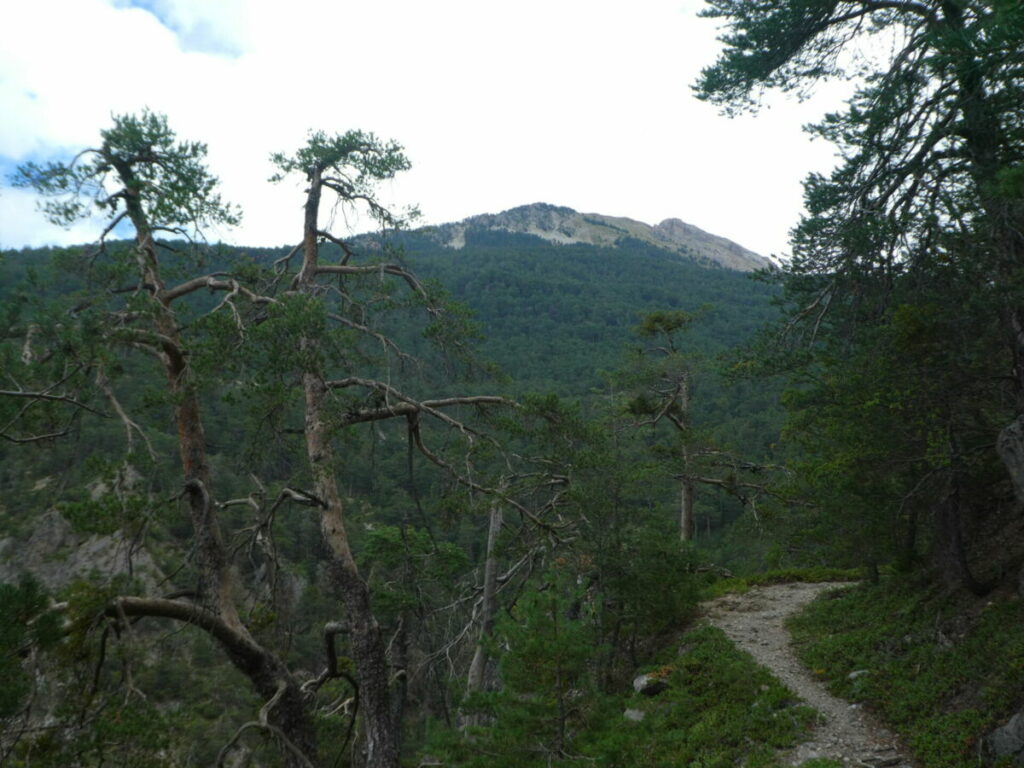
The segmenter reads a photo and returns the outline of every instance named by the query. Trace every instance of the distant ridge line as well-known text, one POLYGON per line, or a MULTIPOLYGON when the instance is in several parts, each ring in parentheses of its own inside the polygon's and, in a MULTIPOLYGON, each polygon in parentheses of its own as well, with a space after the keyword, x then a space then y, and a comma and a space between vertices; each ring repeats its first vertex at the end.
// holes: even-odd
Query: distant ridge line
POLYGON ((444 224, 420 230, 445 247, 459 250, 466 245, 466 234, 475 231, 500 231, 533 235, 556 244, 585 244, 617 248, 624 239, 631 238, 696 261, 706 261, 724 268, 747 272, 775 268, 772 261, 724 237, 712 234, 676 218, 669 218, 653 226, 629 218, 578 212, 571 208, 543 203, 535 203, 512 208, 496 214, 479 214, 457 222, 444 224))

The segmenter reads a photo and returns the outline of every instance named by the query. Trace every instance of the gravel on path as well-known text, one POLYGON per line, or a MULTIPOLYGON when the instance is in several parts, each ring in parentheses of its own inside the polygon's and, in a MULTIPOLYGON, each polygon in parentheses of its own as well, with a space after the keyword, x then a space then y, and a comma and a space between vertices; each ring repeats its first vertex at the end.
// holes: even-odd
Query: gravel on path
POLYGON ((820 720, 810 740, 785 753, 784 757, 793 767, 813 758, 830 758, 848 766, 866 766, 872 768, 911 768, 913 762, 894 734, 882 726, 860 706, 835 697, 800 662, 793 651, 791 638, 784 626, 786 618, 799 611, 822 592, 849 585, 840 583, 786 583, 751 588, 747 593, 726 595, 704 604, 705 614, 710 623, 722 630, 738 647, 749 653, 820 714, 820 720))

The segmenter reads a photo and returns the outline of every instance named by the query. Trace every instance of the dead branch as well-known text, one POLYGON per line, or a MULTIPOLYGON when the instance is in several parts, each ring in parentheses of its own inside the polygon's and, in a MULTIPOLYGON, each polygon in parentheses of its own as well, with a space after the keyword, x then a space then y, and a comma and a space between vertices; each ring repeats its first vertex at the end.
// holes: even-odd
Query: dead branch
POLYGON ((172 599, 125 596, 116 599, 106 608, 105 615, 115 619, 123 617, 142 617, 167 618, 193 625, 205 631, 224 646, 233 657, 252 665, 262 665, 266 659, 266 652, 249 637, 233 628, 218 616, 210 611, 195 604, 172 599))
POLYGON ((386 419, 399 416, 407 416, 420 413, 426 413, 465 434, 479 434, 460 422, 442 413, 438 409, 461 405, 483 405, 488 404, 515 405, 515 402, 500 396, 458 396, 441 399, 419 401, 403 393, 385 382, 357 377, 348 377, 344 379, 323 382, 327 389, 339 389, 351 387, 361 387, 379 392, 387 398, 398 400, 398 404, 389 404, 379 408, 362 409, 348 413, 343 421, 345 425, 386 419))
POLYGON ((355 691, 356 702, 358 702, 358 683, 344 670, 339 669, 338 664, 336 646, 336 637, 340 634, 345 634, 350 631, 348 626, 341 622, 329 622, 324 627, 324 638, 325 668, 319 675, 303 684, 301 690, 307 696, 314 696, 326 682, 332 679, 342 678, 347 680, 355 691))
POLYGON ((386 335, 372 329, 367 326, 337 314, 332 313, 327 316, 333 320, 347 327, 370 336, 379 342, 386 350, 388 349, 394 352, 400 360, 407 361, 413 360, 412 356, 402 351, 394 341, 386 335))
POLYGON ((129 453, 133 450, 133 433, 137 433, 144 443, 151 458, 156 461, 157 455, 148 437, 139 425, 130 418, 121 405, 110 385, 103 368, 97 368, 96 383, 108 398, 115 412, 122 422, 125 428, 127 444, 129 453))
POLYGON ((417 278, 409 271, 397 265, 383 263, 375 265, 349 265, 345 264, 335 265, 320 265, 315 270, 314 275, 329 274, 352 275, 379 274, 386 274, 399 277, 405 281, 411 289, 425 300, 429 300, 429 295, 417 278))
POLYGON ((287 689, 287 684, 282 680, 278 685, 275 693, 260 709, 257 720, 244 723, 219 752, 216 765, 220 768, 224 765, 224 761, 230 751, 246 731, 254 728, 268 732, 283 746, 297 758, 305 766, 312 768, 317 768, 284 733, 281 729, 269 724, 269 716, 270 712, 282 698, 287 689))
POLYGON ((95 409, 79 401, 75 398, 69 395, 56 395, 48 394, 48 390, 36 391, 10 390, 0 390, 0 396, 19 398, 25 398, 55 402, 64 402, 98 416, 105 418, 110 418, 110 415, 95 409))
POLYGON ((325 239, 338 246, 343 252, 344 256, 341 263, 343 265, 347 265, 349 259, 354 255, 349 245, 343 240, 323 230, 318 230, 317 235, 325 239))
POLYGON ((272 265, 273 270, 278 273, 283 273, 287 268, 290 261, 298 252, 304 244, 301 242, 296 245, 283 257, 274 261, 272 265))
MULTIPOLYGON (((94 263, 96 258, 102 253, 106 252, 106 238, 113 230, 128 214, 127 210, 123 210, 114 217, 100 235, 96 242, 92 251, 84 254, 84 257, 89 261, 90 267, 94 263)), ((103 202, 105 204, 115 198, 122 195, 124 193, 116 193, 103 202)))
MULTIPOLYGON (((412 413, 409 417, 410 424, 409 431, 417 448, 429 461, 445 471, 460 484, 472 490, 503 500, 538 527, 544 529, 557 538, 558 529, 565 526, 557 526, 543 521, 529 509, 508 495, 496 489, 484 486, 464 476, 449 463, 429 450, 424 444, 416 415, 412 413)), ((544 508, 551 508, 551 503, 544 508)))
POLYGON ((97 410, 79 401, 74 396, 63 394, 52 394, 52 392, 81 370, 83 366, 77 366, 59 380, 40 391, 25 391, 13 377, 8 377, 19 388, 15 390, 0 390, 0 396, 5 396, 28 400, 6 424, 0 428, 0 438, 16 444, 24 444, 44 441, 64 436, 68 434, 75 419, 82 410, 87 411, 107 419, 110 415, 97 410), (58 431, 24 437, 15 437, 8 432, 24 415, 32 407, 40 401, 63 402, 70 404, 75 408, 64 427, 58 431))
POLYGON ((43 442, 66 436, 70 433, 70 423, 66 427, 56 432, 47 433, 36 435, 32 435, 25 437, 17 437, 10 435, 6 432, 0 431, 0 438, 15 444, 27 444, 37 442, 43 442))
POLYGON ((163 303, 168 304, 175 300, 207 286, 210 281, 217 277, 223 276, 229 273, 221 271, 193 278, 173 288, 165 290, 159 295, 163 303))
POLYGON ((186 354, 176 341, 167 335, 152 331, 129 328, 121 328, 114 331, 113 338, 121 340, 128 344, 157 353, 163 353, 178 366, 185 367, 187 363, 186 354))

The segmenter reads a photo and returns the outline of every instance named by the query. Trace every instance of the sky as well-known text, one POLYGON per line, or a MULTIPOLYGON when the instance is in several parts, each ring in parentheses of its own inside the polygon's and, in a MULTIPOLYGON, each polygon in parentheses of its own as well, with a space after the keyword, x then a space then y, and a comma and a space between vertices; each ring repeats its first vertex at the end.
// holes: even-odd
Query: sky
MULTIPOLYGON (((802 126, 841 106, 844 88, 832 88, 801 104, 788 95, 768 94, 759 113, 730 119, 692 96, 691 85, 720 49, 715 21, 697 18, 701 0, 429 0, 31 0, 0 0, 0 231, 0 248, 88 242, 98 237, 102 224, 84 221, 65 231, 45 222, 31 193, 7 186, 6 179, 20 162, 67 158, 96 142, 113 115, 149 109, 164 113, 180 138, 207 143, 210 170, 221 179, 221 195, 243 208, 242 225, 207 234, 230 243, 267 246, 293 244, 301 238, 302 178, 269 185, 271 152, 297 150, 311 129, 338 133, 357 128, 402 143, 414 167, 380 188, 381 199, 392 206, 418 205, 424 224, 437 224, 539 201, 649 223, 676 217, 765 255, 787 255, 788 232, 802 212, 802 180, 812 171, 827 172, 835 162, 833 147, 804 133, 802 126)), ((373 228, 370 220, 345 222, 356 232, 373 228)))

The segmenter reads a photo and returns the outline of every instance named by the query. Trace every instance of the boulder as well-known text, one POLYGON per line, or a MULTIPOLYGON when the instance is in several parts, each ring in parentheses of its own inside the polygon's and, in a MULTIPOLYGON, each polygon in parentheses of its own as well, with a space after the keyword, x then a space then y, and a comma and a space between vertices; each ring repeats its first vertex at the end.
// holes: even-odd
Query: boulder
POLYGON ((1024 416, 1019 416, 999 433, 996 444, 996 451, 1008 470, 1018 502, 1024 503, 1024 416))
POLYGON ((655 696, 670 687, 666 680, 662 676, 652 673, 649 673, 641 675, 634 679, 633 686, 636 693, 648 696, 655 696))
POLYGON ((984 740, 985 751, 993 760, 1008 759, 1015 765, 1024 766, 1024 712, 1018 712, 1004 725, 990 733, 984 740))

